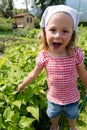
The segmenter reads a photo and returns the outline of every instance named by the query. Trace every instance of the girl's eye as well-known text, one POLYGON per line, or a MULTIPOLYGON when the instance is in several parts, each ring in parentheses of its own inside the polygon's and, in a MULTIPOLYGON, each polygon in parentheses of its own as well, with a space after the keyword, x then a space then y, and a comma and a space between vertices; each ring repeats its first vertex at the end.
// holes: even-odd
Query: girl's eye
POLYGON ((51 32, 54 33, 57 31, 54 29, 50 29, 51 32))
POLYGON ((55 29, 51 29, 51 31, 55 31, 55 29))
POLYGON ((61 32, 65 33, 69 33, 69 31, 68 30, 64 30, 61 32))

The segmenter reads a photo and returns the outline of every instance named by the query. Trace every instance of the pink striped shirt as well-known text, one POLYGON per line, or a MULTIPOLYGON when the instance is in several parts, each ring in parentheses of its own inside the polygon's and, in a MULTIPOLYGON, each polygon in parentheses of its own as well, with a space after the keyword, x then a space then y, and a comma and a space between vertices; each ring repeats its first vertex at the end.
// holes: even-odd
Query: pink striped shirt
POLYGON ((47 79, 48 85, 47 96, 48 100, 49 100, 57 104, 65 105, 71 103, 73 103, 79 100, 80 96, 80 94, 78 90, 77 81, 78 74, 77 71, 77 66, 83 62, 84 56, 80 48, 75 48, 77 49, 73 49, 74 58, 73 56, 72 58, 68 56, 55 58, 50 57, 47 51, 41 51, 38 55, 36 59, 36 64, 46 69, 47 79))

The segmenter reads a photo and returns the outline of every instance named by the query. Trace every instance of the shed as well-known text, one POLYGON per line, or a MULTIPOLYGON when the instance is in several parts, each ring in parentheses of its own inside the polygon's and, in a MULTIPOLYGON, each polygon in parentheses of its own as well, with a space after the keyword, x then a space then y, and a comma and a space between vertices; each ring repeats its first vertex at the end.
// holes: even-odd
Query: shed
POLYGON ((13 19, 14 17, 14 23, 16 24, 17 28, 22 28, 27 27, 34 28, 34 15, 33 15, 29 13, 24 13, 20 14, 14 15, 13 19))

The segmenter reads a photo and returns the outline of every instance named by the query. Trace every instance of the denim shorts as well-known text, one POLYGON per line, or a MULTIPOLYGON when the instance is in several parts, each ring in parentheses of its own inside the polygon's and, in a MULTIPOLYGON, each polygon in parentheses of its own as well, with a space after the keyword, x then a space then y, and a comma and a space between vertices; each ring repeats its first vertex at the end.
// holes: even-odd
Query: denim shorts
POLYGON ((48 101, 48 103, 47 114, 49 118, 55 118, 61 114, 61 112, 63 112, 67 118, 74 119, 76 119, 78 116, 78 102, 73 103, 66 105, 62 105, 56 104, 52 102, 48 101))

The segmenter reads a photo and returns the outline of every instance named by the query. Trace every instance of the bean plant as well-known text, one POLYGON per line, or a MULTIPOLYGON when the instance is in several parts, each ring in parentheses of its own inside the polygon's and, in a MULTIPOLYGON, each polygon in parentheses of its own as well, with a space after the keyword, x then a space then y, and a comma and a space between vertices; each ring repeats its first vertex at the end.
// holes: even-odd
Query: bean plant
MULTIPOLYGON (((39 43, 38 36, 38 31, 34 30, 30 30, 27 32, 23 30, 23 33, 19 31, 15 32, 13 32, 13 39, 9 40, 5 43, 4 43, 6 48, 5 49, 3 56, 0 56, 0 130, 48 130, 50 125, 50 121, 46 114, 47 103, 46 94, 47 86, 46 75, 44 69, 42 72, 31 84, 27 85, 27 86, 22 93, 19 93, 17 89, 18 85, 18 84, 22 82, 25 76, 27 76, 30 71, 34 68, 35 64, 36 57, 38 53, 39 49, 38 48, 40 41, 39 43)), ((78 31, 78 36, 77 45, 79 45, 82 49, 85 55, 85 58, 84 62, 87 68, 87 37, 87 33, 86 28, 80 27, 78 31)), ((86 111, 87 107, 86 104, 83 110, 83 111, 79 116, 77 121, 77 125, 79 129, 80 130, 86 130, 87 128, 86 123, 87 121, 86 116, 87 112, 86 111)), ((60 126, 60 130, 68 130, 69 128, 68 124, 63 114, 60 123, 59 121, 60 126)), ((78 76, 78 83, 79 89, 81 93, 81 98, 79 103, 79 107, 80 105, 85 94, 85 93, 84 87, 78 76)))

